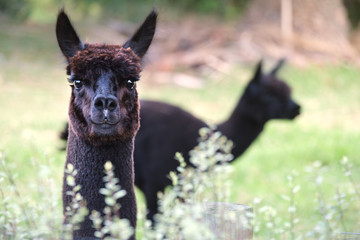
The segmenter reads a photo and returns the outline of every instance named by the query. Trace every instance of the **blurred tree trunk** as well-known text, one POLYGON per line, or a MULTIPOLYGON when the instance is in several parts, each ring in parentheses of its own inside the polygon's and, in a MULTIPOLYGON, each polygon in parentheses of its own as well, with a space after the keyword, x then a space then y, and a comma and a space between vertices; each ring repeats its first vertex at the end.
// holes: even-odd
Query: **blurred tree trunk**
POLYGON ((350 27, 347 18, 346 10, 342 1, 338 0, 252 0, 249 5, 248 9, 242 22, 252 32, 256 31, 259 36, 262 30, 263 34, 262 39, 266 38, 271 39, 272 42, 283 43, 289 40, 289 34, 291 37, 291 46, 304 49, 309 54, 314 53, 325 52, 330 53, 334 50, 334 54, 351 55, 353 50, 349 43, 348 36, 350 27))
POLYGON ((349 25, 347 20, 346 13, 345 9, 341 1, 337 0, 294 0, 294 28, 297 32, 321 39, 327 41, 333 41, 340 44, 347 43, 347 36, 349 29, 349 25))
MULTIPOLYGON (((316 37, 329 40, 329 37, 335 37, 335 40, 341 40, 338 38, 346 38, 349 28, 344 7, 341 1, 337 0, 287 0, 292 2, 292 26, 295 32, 303 34, 309 34, 316 37)), ((252 0, 249 6, 248 13, 248 20, 253 23, 271 23, 280 26, 281 20, 281 3, 284 1, 278 0, 252 0)))

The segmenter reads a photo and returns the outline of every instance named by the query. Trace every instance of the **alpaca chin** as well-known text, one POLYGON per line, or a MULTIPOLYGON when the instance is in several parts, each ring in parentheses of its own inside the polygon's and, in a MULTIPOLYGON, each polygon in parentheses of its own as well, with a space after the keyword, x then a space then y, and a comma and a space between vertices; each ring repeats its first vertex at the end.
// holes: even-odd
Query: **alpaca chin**
POLYGON ((296 109, 292 110, 292 112, 285 118, 291 120, 295 119, 299 114, 300 116, 300 109, 296 109))
POLYGON ((119 125, 120 125, 119 123, 113 124, 102 123, 104 124, 92 124, 91 129, 91 135, 101 137, 113 137, 119 134, 119 125))
MULTIPOLYGON (((296 103, 291 101, 286 108, 285 112, 284 110, 282 116, 279 117, 279 119, 287 119, 291 120, 295 119, 299 114, 300 116, 301 107, 296 103)), ((276 119, 275 117, 274 119, 276 119)))
POLYGON ((95 146, 99 146, 112 144, 116 142, 123 142, 132 141, 132 140, 137 132, 137 128, 128 128, 121 122, 118 123, 114 125, 106 124, 97 125, 99 124, 91 124, 89 134, 85 136, 81 136, 80 138, 85 139, 89 141, 91 145, 95 146))

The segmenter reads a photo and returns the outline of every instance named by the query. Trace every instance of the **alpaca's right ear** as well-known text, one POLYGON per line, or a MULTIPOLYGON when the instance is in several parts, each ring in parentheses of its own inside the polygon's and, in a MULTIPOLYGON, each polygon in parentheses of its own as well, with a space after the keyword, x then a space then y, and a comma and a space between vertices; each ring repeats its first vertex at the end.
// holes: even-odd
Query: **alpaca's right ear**
POLYGON ((123 46, 124 48, 130 47, 136 54, 138 56, 141 58, 145 55, 151 43, 155 33, 157 19, 157 15, 158 15, 156 10, 153 10, 147 17, 143 23, 135 33, 123 46))
POLYGON ((64 11, 64 9, 61 9, 58 15, 56 26, 56 35, 59 46, 63 54, 69 62, 69 58, 77 54, 77 52, 84 49, 84 47, 78 36, 71 23, 67 15, 64 11))
POLYGON ((262 77, 262 61, 261 59, 257 65, 256 70, 254 76, 252 80, 252 82, 260 82, 260 81, 262 77))
POLYGON ((281 58, 273 69, 270 74, 271 75, 275 76, 278 70, 282 67, 285 62, 285 60, 283 57, 282 60, 281 58))

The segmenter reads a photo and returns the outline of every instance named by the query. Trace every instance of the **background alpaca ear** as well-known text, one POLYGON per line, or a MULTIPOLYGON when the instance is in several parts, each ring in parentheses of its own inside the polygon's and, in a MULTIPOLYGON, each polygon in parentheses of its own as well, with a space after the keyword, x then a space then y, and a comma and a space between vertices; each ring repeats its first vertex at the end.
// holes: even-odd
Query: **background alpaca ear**
POLYGON ((157 17, 157 11, 153 10, 147 17, 143 23, 136 32, 123 46, 123 47, 127 48, 129 47, 141 58, 145 55, 152 41, 153 37, 155 33, 157 17))
POLYGON ((260 81, 262 77, 262 61, 261 59, 257 65, 256 70, 254 76, 252 80, 252 82, 260 82, 260 81))
POLYGON ((61 9, 58 15, 56 26, 56 34, 58 43, 61 50, 63 54, 69 62, 69 58, 77 54, 78 51, 84 49, 84 47, 78 36, 71 23, 67 15, 64 11, 64 9, 61 9))
POLYGON ((270 74, 271 75, 275 76, 277 72, 282 66, 284 64, 285 60, 284 58, 283 58, 279 60, 277 64, 273 69, 270 74))

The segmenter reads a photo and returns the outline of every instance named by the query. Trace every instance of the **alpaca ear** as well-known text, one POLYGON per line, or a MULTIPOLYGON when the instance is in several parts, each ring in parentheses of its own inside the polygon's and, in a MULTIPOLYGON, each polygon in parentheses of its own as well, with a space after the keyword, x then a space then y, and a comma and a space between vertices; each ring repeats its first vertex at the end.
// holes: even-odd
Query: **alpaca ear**
POLYGON ((270 73, 270 75, 271 75, 275 76, 277 72, 282 66, 284 64, 285 60, 284 58, 283 58, 279 60, 277 64, 270 73))
POLYGON ((56 26, 56 35, 59 46, 63 54, 69 62, 69 58, 77 54, 77 52, 84 49, 84 46, 80 40, 69 19, 67 15, 64 11, 64 9, 61 9, 58 15, 56 26))
POLYGON ((135 33, 135 34, 122 46, 126 48, 129 47, 141 58, 145 55, 152 41, 153 37, 155 33, 157 17, 157 11, 153 10, 147 17, 143 23, 135 33))
POLYGON ((260 81, 262 77, 262 61, 261 59, 257 65, 256 70, 254 76, 252 80, 252 82, 260 82, 260 81))

